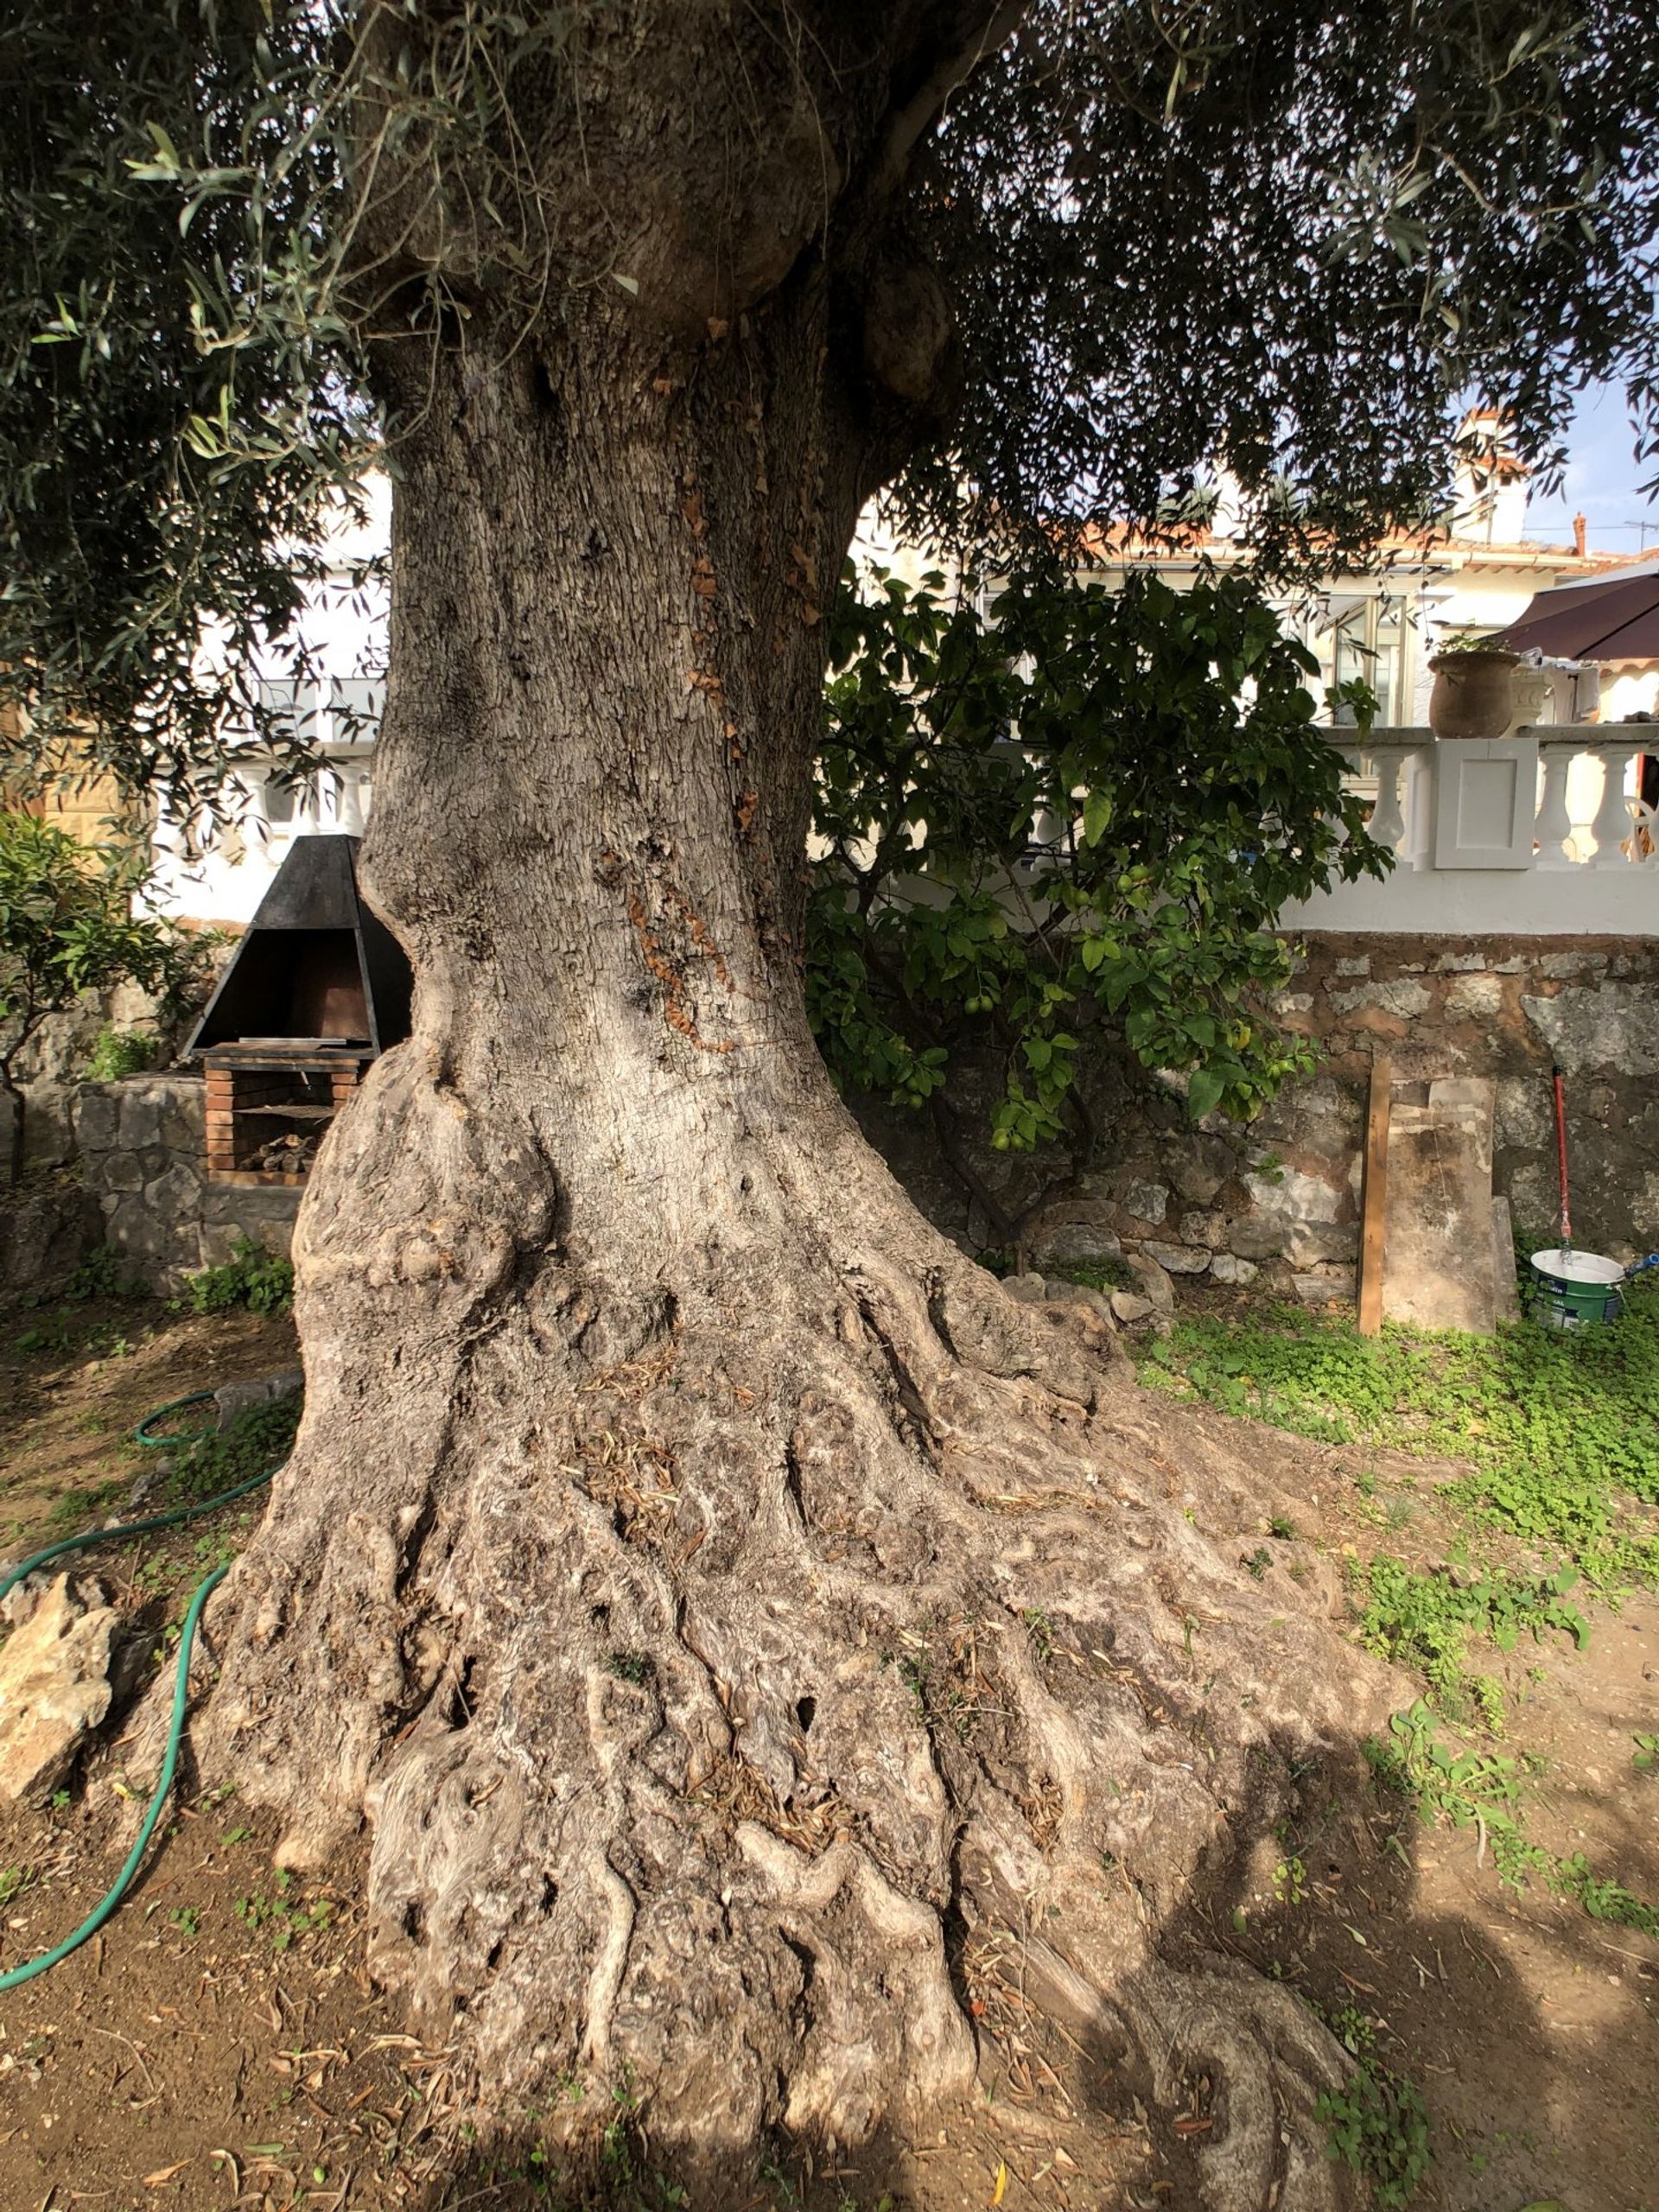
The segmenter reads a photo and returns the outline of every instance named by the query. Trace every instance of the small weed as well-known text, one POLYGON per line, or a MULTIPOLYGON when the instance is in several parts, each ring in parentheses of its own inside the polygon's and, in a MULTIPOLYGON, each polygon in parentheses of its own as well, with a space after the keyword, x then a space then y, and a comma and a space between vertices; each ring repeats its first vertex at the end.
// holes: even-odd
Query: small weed
POLYGON ((200 1933, 200 1920, 199 1909, 188 1906, 173 1909, 168 1914, 169 1923, 188 1938, 195 1938, 200 1933))
POLYGON ((655 1672, 652 1662, 646 1655, 615 1651, 611 1654, 609 1663, 610 1670, 615 1679, 639 1688, 648 1687, 654 1681, 655 1672))
POLYGON ((1273 1555, 1265 1545, 1260 1545, 1249 1554, 1241 1558, 1239 1563, 1256 1581, 1261 1581, 1273 1561, 1273 1555))
POLYGON ((1659 1733, 1639 1732, 1632 1738, 1637 1747, 1632 1756, 1631 1764, 1639 1773, 1659 1774, 1659 1733))
POLYGON ((150 1296, 149 1286, 119 1249, 106 1244, 94 1249, 82 1261, 64 1287, 64 1296, 73 1301, 84 1303, 97 1300, 137 1300, 150 1296))
POLYGON ((236 1900, 232 1910, 251 1930, 268 1934, 274 1951, 284 1953, 297 1937, 325 1929, 332 1923, 334 1909, 331 1901, 323 1897, 307 1906, 291 1896, 292 1878, 286 1869, 277 1871, 271 1896, 256 1892, 236 1900))
POLYGON ((201 1315, 245 1307, 257 1314, 284 1313, 291 1307, 295 1275, 291 1262, 245 1235, 232 1243, 231 1259, 188 1277, 191 1310, 201 1315))
POLYGON ((1354 2069, 1344 2087, 1321 2094, 1316 2109, 1330 2132, 1332 2158, 1342 2160, 1370 2185, 1372 2201, 1392 2212, 1411 2202, 1431 2166, 1428 2110, 1416 2083, 1379 2063, 1372 2054, 1370 2022, 1363 2022, 1359 2050, 1331 2022, 1354 2056, 1354 2069))
POLYGON ((1408 2204, 1431 2165, 1428 2114, 1421 2093, 1408 2077, 1395 2074, 1370 2056, 1368 2045, 1343 2090, 1320 2094, 1316 2111, 1329 2130, 1332 2156, 1344 2161, 1369 2183, 1374 2203, 1392 2212, 1408 2204))
POLYGON ((1046 1659, 1051 1655, 1054 1643, 1054 1633, 1052 1621, 1045 1611, 1033 1608, 1024 1611, 1023 1619, 1033 1646, 1039 1658, 1046 1659))
POLYGON ((34 1885, 38 1878, 35 1869, 27 1867, 0 1867, 0 1907, 5 1906, 34 1885))
POLYGON ((1577 1567, 1567 1564, 1543 1576, 1529 1578, 1496 1568, 1473 1577, 1444 1570, 1421 1574, 1387 1554, 1378 1554, 1364 1573, 1365 1599, 1360 1614, 1362 1640, 1379 1655, 1418 1669, 1439 1697, 1457 1710, 1468 1687, 1464 1662, 1469 1637, 1476 1633, 1486 1636, 1502 1650, 1512 1649, 1524 1631, 1539 1639, 1548 1630, 1567 1633, 1580 1646, 1588 1639, 1588 1624, 1567 1596, 1581 1580, 1577 1567))
POLYGON ((1091 1288, 1106 1294, 1114 1289, 1132 1289, 1136 1281, 1133 1271, 1122 1255, 1108 1254, 1090 1260, 1056 1263, 1045 1271, 1050 1278, 1091 1288))
POLYGON ((1268 1525, 1268 1533, 1271 1537, 1282 1541, 1294 1541, 1298 1534, 1294 1523, 1287 1516, 1276 1515, 1270 1517, 1268 1525))
POLYGON ((22 1354, 67 1355, 75 1348, 77 1338, 66 1307, 59 1306, 53 1314, 35 1325, 19 1333, 14 1340, 14 1350, 22 1354))
POLYGON ((1527 1780, 1542 1764, 1474 1750, 1457 1751, 1439 1738, 1432 1708, 1420 1700, 1391 1721, 1394 1746, 1365 1745, 1365 1754, 1377 1779, 1414 1796, 1421 1816, 1427 1822, 1442 1817, 1457 1827, 1475 1827, 1491 1852, 1501 1882, 1519 1892, 1535 1879, 1557 1894, 1575 1900, 1590 1916, 1659 1936, 1659 1911, 1617 1883, 1597 1877, 1581 1853, 1562 1859, 1529 1839, 1522 1813, 1527 1780))
POLYGON ((1293 1906, 1302 1903, 1306 1892, 1306 1866, 1301 1856, 1288 1853, 1275 1866, 1273 1877, 1274 1895, 1281 1904, 1293 1906))
POLYGON ((290 1452, 301 1414, 301 1401, 296 1396, 245 1408, 222 1430, 211 1432, 183 1444, 175 1454, 161 1491, 167 1504, 192 1503, 238 1487, 275 1470, 290 1452))

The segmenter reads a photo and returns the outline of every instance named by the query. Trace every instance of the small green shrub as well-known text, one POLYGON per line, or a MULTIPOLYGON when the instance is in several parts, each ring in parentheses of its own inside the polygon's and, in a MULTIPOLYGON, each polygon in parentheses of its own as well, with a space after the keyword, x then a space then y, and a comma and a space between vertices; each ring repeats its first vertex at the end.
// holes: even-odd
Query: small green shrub
POLYGON ((231 1259, 188 1277, 190 1307, 197 1314, 209 1314, 243 1306, 257 1314, 270 1315, 287 1312, 292 1304, 294 1274, 292 1263, 245 1235, 233 1242, 231 1259))
POLYGON ((291 1452, 302 1404, 296 1395, 246 1408, 222 1430, 208 1433, 187 1444, 173 1459, 162 1492, 168 1504, 193 1503, 243 1485, 280 1465, 291 1452))
POLYGON ((87 1255, 64 1287, 64 1297, 77 1302, 111 1300, 136 1300, 149 1296, 149 1285, 131 1266, 118 1248, 101 1244, 87 1255))
POLYGON ((99 1029, 89 1055, 88 1073, 91 1081, 103 1083, 117 1081, 148 1070, 155 1064, 161 1050, 159 1039, 140 1032, 118 1030, 107 1025, 99 1029))
POLYGON ((1330 2132, 1332 2156, 1342 2159, 1369 2183, 1375 2203, 1394 2212, 1408 2204, 1427 2174, 1432 2160, 1427 2110, 1421 2092, 1408 2077, 1398 2075, 1368 2055, 1359 2058, 1344 2089, 1320 2095, 1316 2110, 1330 2132))

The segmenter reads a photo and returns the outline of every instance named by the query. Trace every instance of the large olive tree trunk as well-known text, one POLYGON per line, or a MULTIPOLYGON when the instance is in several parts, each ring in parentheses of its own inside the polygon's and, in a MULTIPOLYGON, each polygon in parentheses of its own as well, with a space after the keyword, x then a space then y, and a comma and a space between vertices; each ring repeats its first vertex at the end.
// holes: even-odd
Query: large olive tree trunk
POLYGON ((971 2084, 977 2052, 952 1965, 976 1925, 1030 1930, 1029 1984, 1099 2036, 1138 2048, 1153 2093, 1170 2098, 1199 2066, 1220 2085, 1205 2166, 1216 2204, 1320 2206, 1338 2192, 1312 2103, 1340 2072, 1335 2045, 1279 1990, 1164 1943, 1194 1868, 1241 1846, 1230 1825, 1294 1756, 1363 1726, 1381 1686, 1355 1652, 1239 1571, 1233 1529, 1261 1526, 1250 1477, 1212 1440, 1198 1465, 1138 1400, 1103 1327, 1079 1308, 1020 1306, 914 1212, 832 1093, 807 1029, 799 984, 803 862, 826 608, 861 497, 885 467, 881 413, 857 407, 832 285, 812 255, 697 346, 644 344, 620 289, 578 297, 552 337, 488 327, 423 359, 397 458, 391 672, 364 880, 415 962, 415 1022, 325 1141, 296 1236, 308 1399, 298 1447, 212 1622, 224 1662, 205 1752, 284 1820, 283 1858, 315 1866, 368 1821, 372 1965, 457 2052, 487 2113, 573 2069, 634 2082, 658 2136, 716 2153, 779 2123, 849 2142, 971 2084))

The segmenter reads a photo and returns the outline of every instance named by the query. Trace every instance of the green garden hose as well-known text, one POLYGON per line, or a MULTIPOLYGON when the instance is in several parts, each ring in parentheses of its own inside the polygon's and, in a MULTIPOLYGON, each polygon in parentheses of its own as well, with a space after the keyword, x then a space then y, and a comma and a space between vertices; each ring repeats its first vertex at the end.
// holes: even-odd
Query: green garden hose
MULTIPOLYGON (((56 1965, 92 1936, 114 1914, 139 1867, 173 1784, 188 1702, 189 1669, 194 1642, 206 1601, 228 1569, 222 1565, 210 1571, 194 1592, 183 1620, 168 1740, 160 1777, 133 1846, 112 1887, 82 1924, 53 1949, 0 1975, 0 1993, 13 1988, 56 1965)), ((207 1499, 137 1521, 100 1528, 57 1541, 23 1560, 0 1580, 0 1600, 33 1571, 67 1553, 95 1544, 120 1540, 187 1522, 247 1496, 272 1480, 274 1469, 207 1499)), ((158 1439, 147 1432, 167 1414, 213 1397, 212 1392, 200 1392, 171 1402, 147 1416, 134 1433, 136 1441, 152 1446, 188 1442, 212 1433, 208 1428, 158 1439)))
POLYGON ((188 1700, 190 1661, 195 1633, 207 1599, 229 1568, 224 1565, 213 1569, 198 1587, 187 1611, 181 1631, 172 1712, 162 1772, 135 1842, 112 1887, 80 1926, 52 1949, 0 1975, 0 1992, 10 1990, 55 1966, 86 1941, 113 1915, 139 1867, 170 1790, 175 1770, 188 1700))

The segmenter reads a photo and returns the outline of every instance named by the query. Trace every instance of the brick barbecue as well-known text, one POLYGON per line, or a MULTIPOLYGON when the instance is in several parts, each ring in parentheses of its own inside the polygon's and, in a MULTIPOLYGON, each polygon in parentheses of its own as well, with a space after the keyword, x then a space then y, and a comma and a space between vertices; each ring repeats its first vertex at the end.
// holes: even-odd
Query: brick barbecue
POLYGON ((219 1184, 293 1185, 304 1182, 321 1139, 380 1052, 408 1035, 411 980, 406 958, 391 933, 362 903, 356 886, 356 838, 321 835, 296 838, 187 1048, 205 1068, 207 1179, 219 1184))

